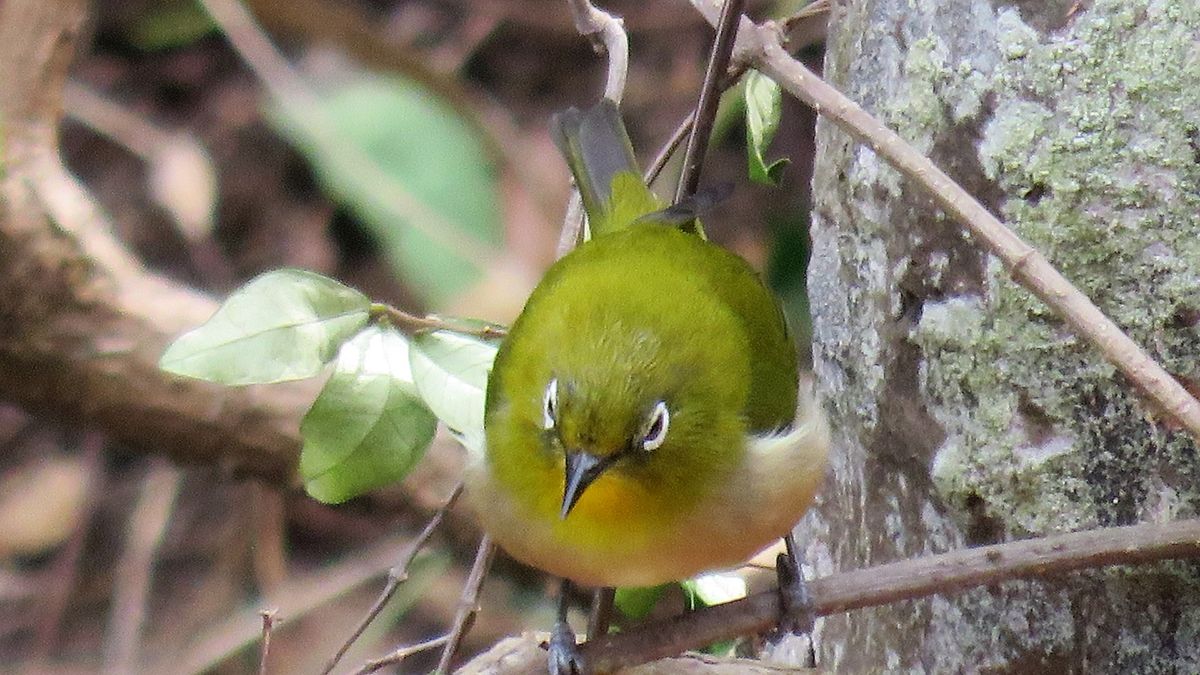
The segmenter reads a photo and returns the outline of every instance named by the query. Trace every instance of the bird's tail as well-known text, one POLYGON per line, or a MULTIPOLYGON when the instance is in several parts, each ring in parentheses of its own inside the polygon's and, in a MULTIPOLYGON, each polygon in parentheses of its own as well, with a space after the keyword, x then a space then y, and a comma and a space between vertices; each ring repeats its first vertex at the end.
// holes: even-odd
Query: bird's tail
POLYGON ((608 99, 602 99, 598 104, 586 110, 571 108, 556 114, 552 121, 552 133, 556 144, 564 156, 579 189, 592 236, 596 236, 631 225, 640 218, 663 207, 662 202, 652 194, 641 177, 631 143, 616 104, 608 99))

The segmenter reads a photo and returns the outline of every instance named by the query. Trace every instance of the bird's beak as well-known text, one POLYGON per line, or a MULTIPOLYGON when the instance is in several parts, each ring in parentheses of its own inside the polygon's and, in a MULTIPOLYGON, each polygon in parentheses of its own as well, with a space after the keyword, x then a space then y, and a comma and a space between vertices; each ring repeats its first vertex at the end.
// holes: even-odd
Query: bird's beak
POLYGON ((581 451, 567 451, 565 459, 565 485, 560 518, 565 519, 585 490, 612 462, 612 457, 600 457, 593 454, 581 451))

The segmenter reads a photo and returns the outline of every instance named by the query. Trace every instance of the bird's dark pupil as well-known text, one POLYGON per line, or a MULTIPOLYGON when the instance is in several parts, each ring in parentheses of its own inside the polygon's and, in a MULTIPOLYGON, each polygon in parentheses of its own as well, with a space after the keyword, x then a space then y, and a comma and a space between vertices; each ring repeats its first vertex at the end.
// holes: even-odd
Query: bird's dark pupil
POLYGON ((663 419, 661 414, 656 414, 654 419, 647 433, 647 439, 655 439, 661 432, 662 428, 663 419))

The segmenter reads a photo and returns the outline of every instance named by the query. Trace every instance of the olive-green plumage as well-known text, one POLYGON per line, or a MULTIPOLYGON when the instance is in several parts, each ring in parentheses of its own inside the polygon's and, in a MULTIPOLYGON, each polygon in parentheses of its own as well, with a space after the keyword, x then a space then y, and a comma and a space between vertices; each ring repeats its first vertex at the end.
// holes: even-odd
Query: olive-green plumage
MULTIPOLYGON (((511 555, 555 574, 591 585, 648 585, 737 563, 785 533, 804 511, 823 472, 827 431, 809 388, 799 389, 795 352, 779 307, 756 273, 738 256, 645 214, 658 206, 638 179, 643 195, 620 194, 636 167, 608 161, 607 177, 577 176, 578 182, 613 186, 613 195, 597 189, 587 200, 590 219, 607 222, 603 231, 554 264, 534 291, 498 353, 488 387, 485 419, 486 453, 468 469, 467 493, 485 527, 511 555)), ((560 145, 587 149, 567 130, 560 145)), ((589 166, 586 153, 570 162, 576 173, 589 166)))

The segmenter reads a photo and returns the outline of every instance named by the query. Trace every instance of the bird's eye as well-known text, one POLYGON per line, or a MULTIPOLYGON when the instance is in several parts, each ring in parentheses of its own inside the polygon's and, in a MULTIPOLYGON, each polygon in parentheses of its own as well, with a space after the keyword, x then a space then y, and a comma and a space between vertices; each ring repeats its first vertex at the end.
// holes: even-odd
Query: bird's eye
POLYGON ((550 381, 544 394, 543 403, 543 428, 547 430, 554 428, 556 423, 557 407, 557 378, 550 381))
POLYGON ((656 405, 650 417, 650 422, 644 435, 642 445, 643 449, 647 451, 653 451, 662 445, 668 432, 669 422, 669 412, 665 402, 659 401, 656 405))

